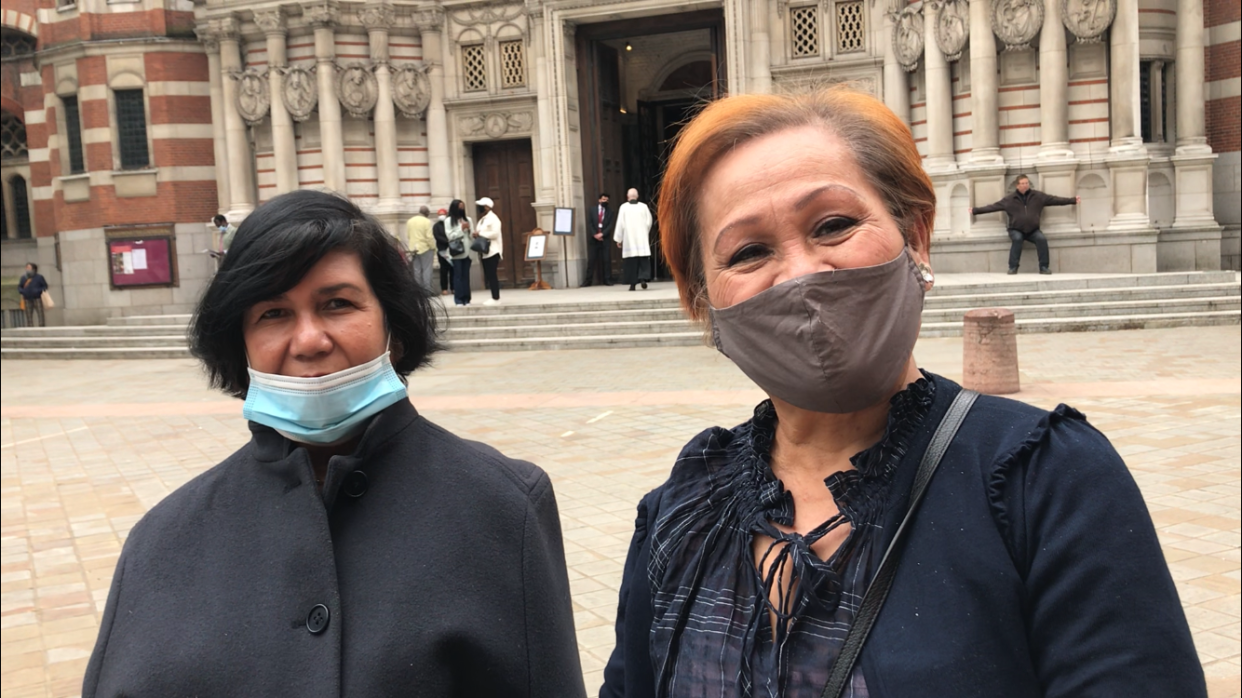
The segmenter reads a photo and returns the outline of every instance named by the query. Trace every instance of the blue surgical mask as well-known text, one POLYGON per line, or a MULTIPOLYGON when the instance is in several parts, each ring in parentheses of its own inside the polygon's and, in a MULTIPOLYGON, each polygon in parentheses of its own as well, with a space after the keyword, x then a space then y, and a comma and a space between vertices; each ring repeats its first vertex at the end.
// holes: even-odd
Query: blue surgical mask
POLYGON ((384 409, 407 397, 406 388, 391 365, 389 350, 370 362, 321 377, 310 378, 292 377, 265 373, 248 368, 250 382, 243 410, 246 419, 268 426, 292 441, 317 445, 331 445, 351 438, 362 431, 370 418, 384 409))

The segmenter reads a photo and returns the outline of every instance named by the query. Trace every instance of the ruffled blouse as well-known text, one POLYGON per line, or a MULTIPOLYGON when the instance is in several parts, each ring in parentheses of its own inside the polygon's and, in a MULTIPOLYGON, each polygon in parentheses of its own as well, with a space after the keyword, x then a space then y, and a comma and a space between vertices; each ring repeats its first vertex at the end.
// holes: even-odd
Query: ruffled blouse
MULTIPOLYGON (((925 420, 935 397, 935 383, 925 376, 892 398, 885 433, 878 443, 851 458, 853 469, 837 472, 824 480, 840 512, 805 535, 780 530, 794 523, 794 498, 772 471, 770 459, 777 418, 770 400, 758 405, 751 420, 731 430, 715 429, 708 434, 700 453, 682 453, 682 460, 697 459, 691 468, 708 476, 669 484, 652 537, 648 576, 653 592, 652 658, 658 695, 721 696, 819 696, 882 555, 882 524, 894 475, 911 439, 925 420), (851 528, 845 540, 827 561, 817 558, 810 547, 841 525, 851 528), (763 552, 765 565, 755 565, 752 542, 761 533, 776 541, 763 552), (792 584, 782 588, 780 580, 788 572, 792 584)), ((868 696, 861 671, 856 667, 845 696, 861 698, 868 696)))

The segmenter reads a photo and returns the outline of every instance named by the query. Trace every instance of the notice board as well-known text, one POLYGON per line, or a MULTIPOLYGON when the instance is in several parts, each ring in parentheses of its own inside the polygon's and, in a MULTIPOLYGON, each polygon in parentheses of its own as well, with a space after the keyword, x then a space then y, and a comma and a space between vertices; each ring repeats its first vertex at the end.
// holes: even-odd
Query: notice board
POLYGON ((126 288, 150 286, 176 286, 177 279, 175 259, 175 241, 171 229, 145 231, 108 231, 106 242, 111 284, 113 288, 126 288))

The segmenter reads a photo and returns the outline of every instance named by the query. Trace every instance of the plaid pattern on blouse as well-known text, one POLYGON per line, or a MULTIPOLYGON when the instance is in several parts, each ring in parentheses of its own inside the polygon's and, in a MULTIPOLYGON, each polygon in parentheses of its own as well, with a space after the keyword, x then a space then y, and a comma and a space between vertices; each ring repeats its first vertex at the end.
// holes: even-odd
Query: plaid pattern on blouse
MULTIPOLYGON (((824 481, 841 512, 806 535, 782 532, 773 524, 793 525, 793 499, 773 473, 769 461, 777 417, 770 400, 759 404, 751 420, 731 430, 709 429, 687 445, 661 495, 660 515, 652 535, 648 577, 653 593, 652 657, 658 697, 720 698, 735 696, 818 698, 882 555, 882 523, 891 483, 911 437, 925 419, 934 398, 935 384, 924 377, 892 398, 885 434, 878 443, 850 459, 855 469, 833 474, 824 481), (851 527, 846 539, 828 561, 819 560, 809 546, 842 524, 851 527), (772 570, 765 578, 754 563, 752 544, 755 534, 766 534, 778 542, 766 552, 772 570), (791 592, 773 605, 769 593, 785 568, 792 574, 791 592), (678 471, 696 473, 697 477, 677 478, 678 471), (779 618, 774 632, 769 613, 779 618)), ((860 666, 855 667, 845 697, 867 698, 868 694, 860 666)))

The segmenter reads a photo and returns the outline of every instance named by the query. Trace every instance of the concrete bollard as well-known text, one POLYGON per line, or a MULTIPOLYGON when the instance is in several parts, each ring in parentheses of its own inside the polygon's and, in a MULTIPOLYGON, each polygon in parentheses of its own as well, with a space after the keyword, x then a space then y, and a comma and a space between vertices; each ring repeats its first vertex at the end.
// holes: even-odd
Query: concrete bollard
POLYGON ((972 309, 965 313, 963 332, 963 386, 981 393, 999 395, 1017 393, 1020 389, 1015 322, 1013 312, 1003 308, 972 309))

